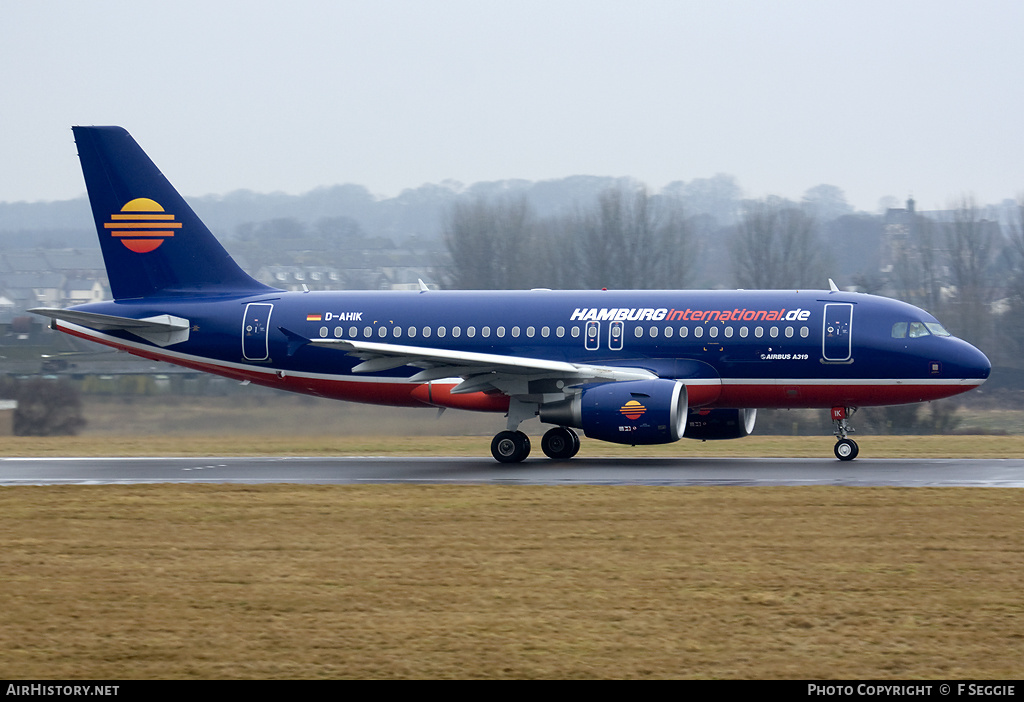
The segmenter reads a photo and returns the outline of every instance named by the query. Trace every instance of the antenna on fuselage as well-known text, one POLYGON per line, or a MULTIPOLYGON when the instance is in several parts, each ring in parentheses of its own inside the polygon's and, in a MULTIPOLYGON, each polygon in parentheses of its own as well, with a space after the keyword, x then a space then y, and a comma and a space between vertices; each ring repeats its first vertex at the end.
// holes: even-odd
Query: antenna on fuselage
POLYGON ((839 292, 841 291, 837 286, 834 281, 830 278, 828 280, 831 292, 839 292))

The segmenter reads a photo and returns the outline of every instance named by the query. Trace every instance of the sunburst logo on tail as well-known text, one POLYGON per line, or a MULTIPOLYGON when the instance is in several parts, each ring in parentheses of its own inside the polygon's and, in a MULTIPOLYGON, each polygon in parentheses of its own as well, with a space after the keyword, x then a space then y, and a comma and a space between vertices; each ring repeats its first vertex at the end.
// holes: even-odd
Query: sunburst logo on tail
POLYGON ((174 221, 174 215, 165 213, 164 207, 150 198, 136 198, 125 204, 119 213, 111 215, 111 221, 104 224, 104 228, 111 231, 111 235, 120 240, 125 247, 136 253, 146 253, 157 249, 165 239, 174 236, 174 230, 182 229, 182 223, 174 221))

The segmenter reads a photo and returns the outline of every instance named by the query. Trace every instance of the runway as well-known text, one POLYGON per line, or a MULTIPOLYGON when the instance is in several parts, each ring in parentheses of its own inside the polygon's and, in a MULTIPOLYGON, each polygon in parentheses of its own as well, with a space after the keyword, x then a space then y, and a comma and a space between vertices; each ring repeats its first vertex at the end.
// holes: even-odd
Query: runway
POLYGON ((375 483, 532 485, 779 486, 809 485, 922 487, 929 486, 1024 487, 1024 459, 860 459, 847 463, 832 459, 662 458, 593 458, 559 462, 538 459, 507 467, 485 458, 366 457, 186 458, 0 458, 0 485, 93 485, 174 483, 307 484, 371 484, 375 483))

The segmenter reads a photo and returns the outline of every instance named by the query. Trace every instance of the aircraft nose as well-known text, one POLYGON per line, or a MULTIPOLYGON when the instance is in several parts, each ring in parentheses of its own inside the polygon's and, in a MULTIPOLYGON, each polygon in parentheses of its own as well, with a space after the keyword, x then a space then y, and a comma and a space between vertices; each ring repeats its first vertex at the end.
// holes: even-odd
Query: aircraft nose
POLYGON ((991 371, 991 362, 982 351, 967 342, 961 340, 962 345, 957 356, 957 365, 960 366, 962 377, 966 378, 986 380, 989 376, 991 371))

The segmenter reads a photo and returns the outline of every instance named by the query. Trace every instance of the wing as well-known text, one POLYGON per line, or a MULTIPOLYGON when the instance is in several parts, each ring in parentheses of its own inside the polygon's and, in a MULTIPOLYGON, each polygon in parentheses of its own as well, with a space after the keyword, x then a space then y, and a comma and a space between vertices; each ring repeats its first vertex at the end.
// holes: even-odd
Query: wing
MULTIPOLYGON (((589 382, 638 380, 658 378, 654 372, 639 368, 603 366, 525 357, 482 353, 425 347, 336 339, 313 339, 308 342, 313 345, 340 350, 363 360, 352 369, 356 373, 377 372, 405 366, 411 366, 423 369, 411 377, 411 381, 420 382, 459 377, 463 380, 451 390, 452 395, 493 390, 521 398, 552 393, 567 394, 569 387, 589 382)), ((535 401, 549 401, 538 397, 535 401)))

